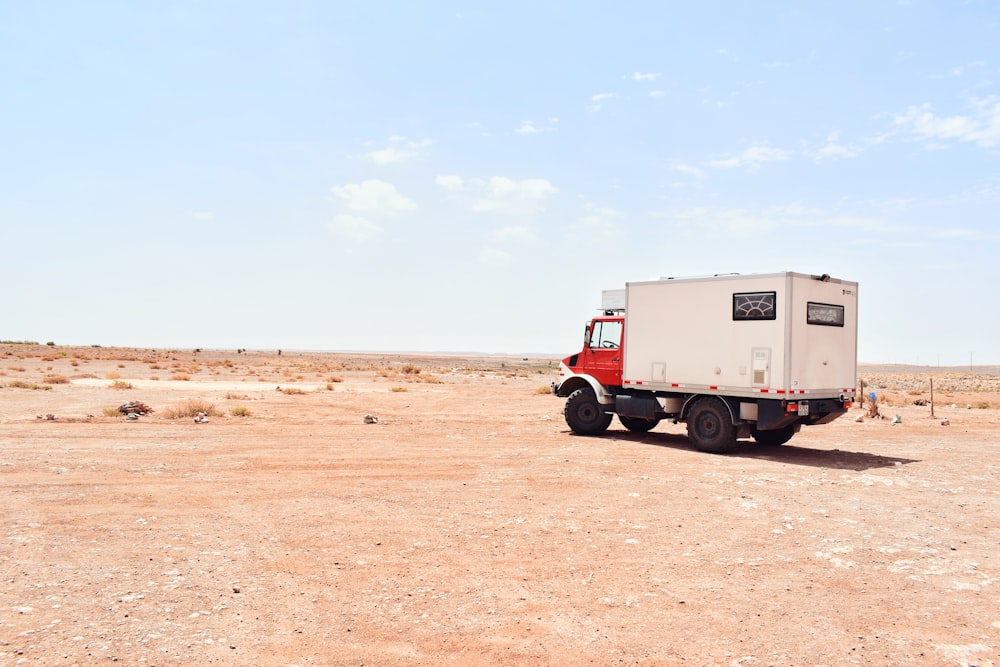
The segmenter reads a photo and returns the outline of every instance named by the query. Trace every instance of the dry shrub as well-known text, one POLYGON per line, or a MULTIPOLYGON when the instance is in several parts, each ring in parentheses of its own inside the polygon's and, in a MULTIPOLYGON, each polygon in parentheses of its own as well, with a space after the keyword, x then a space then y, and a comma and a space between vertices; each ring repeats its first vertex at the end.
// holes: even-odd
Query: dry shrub
POLYGON ((250 411, 247 407, 243 406, 234 406, 230 408, 230 415, 238 417, 245 417, 250 415, 250 411))
POLYGON ((327 380, 328 383, 339 383, 343 382, 343 378, 338 376, 330 376, 327 380))
POLYGON ((17 380, 6 385, 11 388, 19 388, 35 390, 51 390, 53 386, 44 384, 42 385, 17 380))
POLYGON ((113 389, 126 390, 133 389, 133 385, 129 382, 121 380, 116 380, 107 387, 113 389))
POLYGON ((184 403, 164 409, 161 414, 168 419, 173 419, 197 416, 200 412, 208 416, 218 417, 224 414, 213 404, 201 399, 189 399, 184 403))
POLYGON ((231 392, 228 392, 225 396, 226 399, 231 400, 249 400, 249 396, 245 394, 239 394, 231 392))
POLYGON ((401 392, 406 392, 409 390, 405 387, 399 386, 395 386, 390 388, 390 391, 398 393, 401 392))
POLYGON ((543 385, 536 388, 534 393, 540 395, 548 395, 552 393, 551 386, 547 385, 543 385))
POLYGON ((185 373, 175 373, 168 379, 175 381, 190 381, 191 378, 189 374, 185 373))
POLYGON ((43 378, 42 382, 46 384, 66 384, 71 381, 66 377, 61 375, 48 375, 43 378))
POLYGON ((406 363, 401 369, 404 374, 410 374, 415 375, 421 373, 421 368, 417 367, 410 363, 406 363))
POLYGON ((281 389, 282 393, 289 395, 302 395, 307 393, 306 391, 300 388, 294 387, 286 387, 281 389))
POLYGON ((102 410, 102 414, 106 417, 120 417, 121 415, 117 407, 103 407, 102 410))

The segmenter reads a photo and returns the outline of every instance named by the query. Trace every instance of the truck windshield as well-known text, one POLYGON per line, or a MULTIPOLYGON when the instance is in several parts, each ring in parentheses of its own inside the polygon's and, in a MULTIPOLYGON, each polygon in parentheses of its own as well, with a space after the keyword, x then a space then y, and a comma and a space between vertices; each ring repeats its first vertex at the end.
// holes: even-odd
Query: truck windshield
POLYGON ((599 320, 594 322, 593 332, 591 337, 590 344, 590 348, 618 349, 620 345, 621 341, 623 325, 621 321, 601 321, 599 320))

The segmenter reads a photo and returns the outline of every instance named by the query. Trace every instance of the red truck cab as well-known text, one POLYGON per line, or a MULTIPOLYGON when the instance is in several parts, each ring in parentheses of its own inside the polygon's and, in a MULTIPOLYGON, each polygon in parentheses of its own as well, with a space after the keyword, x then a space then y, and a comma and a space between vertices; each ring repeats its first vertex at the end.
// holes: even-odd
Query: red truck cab
POLYGON ((624 316, 603 316, 595 319, 588 323, 585 330, 584 345, 581 351, 562 360, 562 365, 566 369, 560 369, 560 384, 566 380, 567 375, 580 374, 590 375, 605 387, 622 387, 624 316))

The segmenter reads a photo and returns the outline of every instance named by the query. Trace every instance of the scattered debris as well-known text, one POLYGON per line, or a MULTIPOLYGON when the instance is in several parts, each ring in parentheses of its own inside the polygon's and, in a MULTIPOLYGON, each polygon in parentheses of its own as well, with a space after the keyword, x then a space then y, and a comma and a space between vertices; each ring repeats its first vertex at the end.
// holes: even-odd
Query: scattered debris
POLYGON ((919 398, 914 400, 913 404, 916 406, 927 406, 929 405, 929 401, 923 398, 919 398))
POLYGON ((366 414, 363 419, 365 424, 378 424, 378 418, 371 414, 366 414))
POLYGON ((59 418, 55 415, 50 413, 43 416, 41 415, 37 415, 36 418, 41 420, 54 421, 58 419, 59 418))
POLYGON ((859 423, 864 422, 865 417, 864 414, 860 414, 855 418, 855 422, 859 423))
POLYGON ((137 421, 140 415, 137 413, 132 412, 134 413, 130 413, 126 414, 126 420, 133 421, 137 421))
POLYGON ((878 404, 879 398, 877 394, 873 391, 871 391, 868 396, 869 400, 867 410, 867 416, 870 418, 884 418, 880 413, 878 404))
POLYGON ((140 401, 130 401, 119 406, 118 411, 127 417, 134 414, 134 415, 143 416, 155 412, 152 408, 140 401))
POLYGON ((898 424, 902 423, 902 416, 898 414, 892 419, 891 423, 894 424, 898 424))
POLYGON ((198 412, 194 419, 194 423, 208 423, 209 420, 207 414, 204 412, 198 412))
POLYGON ((950 423, 949 419, 947 418, 945 418, 941 420, 941 425, 944 426, 948 426, 950 423))

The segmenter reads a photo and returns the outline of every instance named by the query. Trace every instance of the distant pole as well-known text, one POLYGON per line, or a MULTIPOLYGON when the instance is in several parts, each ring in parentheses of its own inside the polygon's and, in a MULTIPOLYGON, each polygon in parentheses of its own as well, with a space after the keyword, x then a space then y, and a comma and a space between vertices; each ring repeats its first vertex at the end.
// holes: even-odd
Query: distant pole
POLYGON ((930 378, 930 397, 931 417, 934 418, 934 397, 933 382, 933 378, 930 378))

